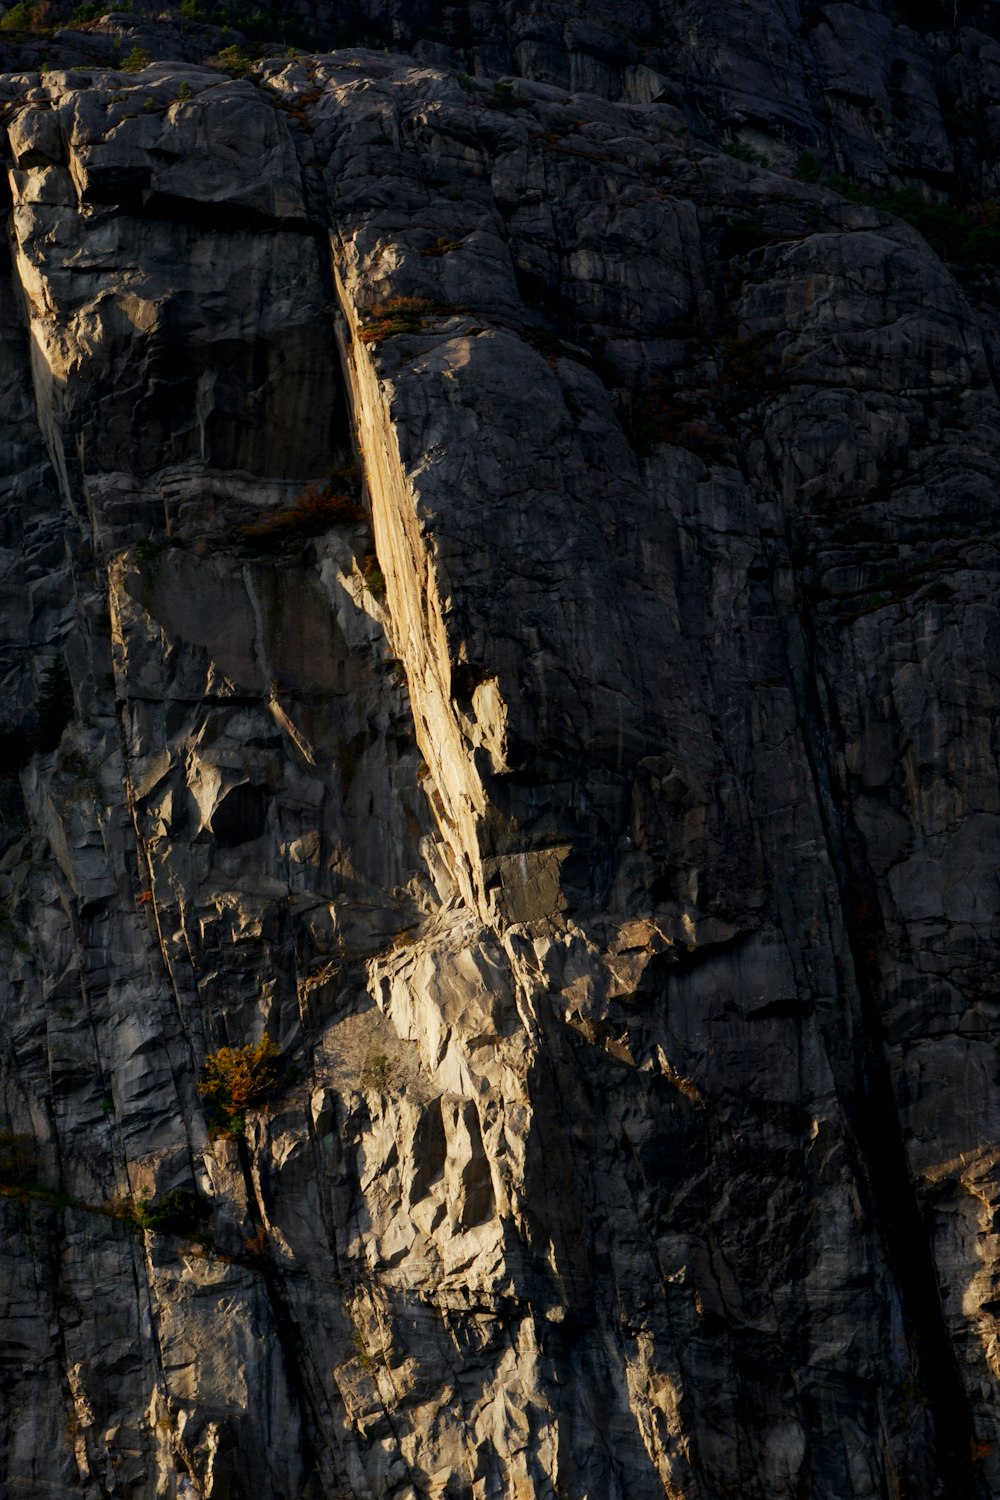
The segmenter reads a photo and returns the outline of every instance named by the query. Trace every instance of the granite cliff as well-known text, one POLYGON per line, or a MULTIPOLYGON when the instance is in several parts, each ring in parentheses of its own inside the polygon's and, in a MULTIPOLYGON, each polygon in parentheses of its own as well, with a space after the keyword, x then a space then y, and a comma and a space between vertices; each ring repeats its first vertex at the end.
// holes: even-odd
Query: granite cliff
POLYGON ((550 4, 299 6, 294 24, 334 51, 249 50, 211 19, 118 15, 49 34, 0 30, 6 249, 0 279, 0 947, 0 1491, 12 1497, 255 1500, 460 1496, 480 1500, 983 1500, 1000 1492, 998 548, 1000 544, 1000 49, 993 6, 958 4, 550 4), (281 1051, 265 1087, 227 1117, 199 1089, 207 1060, 266 1037, 281 1051))

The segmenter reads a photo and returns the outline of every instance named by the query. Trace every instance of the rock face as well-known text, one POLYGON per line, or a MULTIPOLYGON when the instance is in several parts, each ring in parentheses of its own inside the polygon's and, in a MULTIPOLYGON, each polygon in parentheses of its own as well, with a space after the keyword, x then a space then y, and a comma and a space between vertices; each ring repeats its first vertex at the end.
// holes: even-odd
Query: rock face
POLYGON ((964 145, 947 101, 987 98, 998 45, 958 13, 904 26, 878 6, 740 12, 721 5, 628 15, 615 51, 602 5, 574 18, 521 6, 470 7, 463 52, 428 12, 372 14, 418 57, 354 50, 267 60, 236 80, 197 62, 162 60, 135 74, 85 70, 73 35, 52 44, 74 66, 1 79, 11 235, 0 284, 2 427, 0 979, 0 1490, 16 1495, 191 1500, 457 1496, 589 1500, 965 1500, 1000 1493, 997 889, 1000 462, 996 280, 985 210, 975 252, 946 263, 908 222, 790 174, 800 148, 873 188, 960 181, 978 201, 996 191, 991 113, 964 145), (278 1082, 226 1127, 197 1088, 207 1058, 266 1034, 282 1049, 278 1082), (507 84, 440 66, 472 57, 479 73, 517 68, 507 84))

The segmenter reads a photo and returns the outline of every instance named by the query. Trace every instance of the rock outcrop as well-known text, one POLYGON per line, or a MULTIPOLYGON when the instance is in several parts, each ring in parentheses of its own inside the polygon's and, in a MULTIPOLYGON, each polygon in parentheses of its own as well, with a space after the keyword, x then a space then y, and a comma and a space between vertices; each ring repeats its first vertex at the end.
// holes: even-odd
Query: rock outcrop
POLYGON ((987 1496, 1000 1490, 997 1006, 997 550, 1000 453, 995 264, 989 211, 957 208, 943 245, 892 213, 888 189, 960 180, 977 202, 995 192, 993 151, 956 145, 936 78, 978 109, 997 45, 969 24, 902 26, 887 11, 838 6, 743 25, 722 5, 625 19, 617 52, 600 15, 472 6, 464 51, 425 14, 394 18, 415 58, 355 49, 266 60, 235 79, 181 51, 132 74, 73 64, 0 79, 12 235, 0 285, 3 490, 0 1173, 0 1487, 11 1495, 159 1500, 419 1496, 817 1500, 987 1496), (197 1089, 207 1058, 268 1034, 282 1053, 276 1082, 227 1118, 197 1089))

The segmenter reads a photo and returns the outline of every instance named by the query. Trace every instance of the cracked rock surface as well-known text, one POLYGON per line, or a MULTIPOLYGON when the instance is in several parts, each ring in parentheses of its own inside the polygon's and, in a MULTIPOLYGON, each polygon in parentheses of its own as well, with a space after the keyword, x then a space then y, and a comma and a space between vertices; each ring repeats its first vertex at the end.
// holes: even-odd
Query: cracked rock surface
MULTIPOLYGON (((828 5, 810 31, 815 73, 776 7, 765 50, 786 81, 767 118, 769 166, 720 149, 759 80, 747 64, 737 102, 718 103, 725 46, 757 55, 716 6, 698 24, 721 35, 655 90, 652 45, 602 82, 526 24, 536 8, 495 6, 477 18, 524 76, 501 88, 435 60, 356 49, 267 60, 236 80, 196 61, 157 61, 137 75, 74 65, 0 78, 10 239, 0 278, 0 750, 0 1392, 0 1489, 13 1496, 207 1500, 450 1496, 549 1500, 983 1500, 1000 1490, 997 896, 1000 454, 995 271, 948 263, 902 218, 792 176, 795 109, 814 122, 819 75, 850 117, 856 174, 872 186, 959 170, 920 93, 940 68, 979 82, 989 37, 905 27, 880 10, 828 5), (198 1089, 206 1058, 267 1034, 282 1051, 275 1085, 227 1123, 198 1089), (912 56, 908 130, 874 121, 840 44, 875 61, 912 56)), ((596 17, 572 21, 586 55, 611 57, 596 17)), ((816 151, 847 151, 848 125, 834 119, 816 151)))

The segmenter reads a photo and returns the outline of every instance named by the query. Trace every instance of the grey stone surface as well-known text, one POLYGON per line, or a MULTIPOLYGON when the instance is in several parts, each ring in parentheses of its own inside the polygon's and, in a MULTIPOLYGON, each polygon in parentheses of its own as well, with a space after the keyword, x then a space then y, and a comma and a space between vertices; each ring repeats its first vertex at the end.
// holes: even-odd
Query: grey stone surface
MULTIPOLYGON (((614 48, 601 14, 559 20, 521 8, 512 89, 362 49, 266 62, 237 82, 187 62, 134 75, 59 71, 3 79, 13 249, 1 283, 3 744, 0 1215, 3 1231, 1 1482, 12 1495, 602 1497, 773 1500, 981 1496, 997 1492, 997 774, 997 478, 995 279, 963 280, 901 219, 727 154, 687 122, 696 108, 729 131, 718 80, 742 61, 727 107, 787 144, 816 103, 790 13, 699 11, 701 72, 678 62, 657 104, 656 55, 614 48), (206 1056, 268 1031, 292 1071, 236 1137, 220 1133, 197 1086, 206 1056), (259 532, 357 454, 365 502, 316 535, 259 532), (170 1231, 136 1221, 173 1191, 199 1194, 207 1217, 170 1231), (61 660, 71 695, 48 738, 45 713, 61 660)), ((951 171, 948 141, 924 107, 934 43, 869 11, 827 6, 810 29, 839 131, 872 181, 905 149, 890 120, 893 48, 909 48, 920 173, 951 171)), ((946 60, 970 91, 986 65, 962 32, 946 60)))

